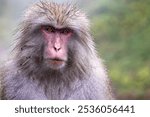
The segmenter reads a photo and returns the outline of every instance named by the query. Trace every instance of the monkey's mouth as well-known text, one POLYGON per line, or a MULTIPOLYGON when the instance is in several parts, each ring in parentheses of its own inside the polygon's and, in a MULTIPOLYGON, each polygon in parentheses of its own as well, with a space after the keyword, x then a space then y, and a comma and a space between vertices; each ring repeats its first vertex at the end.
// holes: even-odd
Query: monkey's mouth
POLYGON ((60 59, 51 59, 50 61, 54 63, 54 64, 57 63, 55 64, 60 63, 66 62, 64 60, 60 59))
POLYGON ((66 61, 62 59, 56 58, 52 59, 47 59, 47 63, 50 63, 48 64, 56 66, 60 66, 64 64, 65 64, 66 61))

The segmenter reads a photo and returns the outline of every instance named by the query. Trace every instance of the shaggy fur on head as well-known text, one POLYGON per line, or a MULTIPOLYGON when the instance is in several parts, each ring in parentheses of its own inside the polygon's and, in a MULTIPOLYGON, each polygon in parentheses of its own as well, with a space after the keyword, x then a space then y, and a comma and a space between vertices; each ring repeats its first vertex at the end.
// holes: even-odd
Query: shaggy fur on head
MULTIPOLYGON (((70 69, 73 68, 74 73, 83 74, 89 74, 89 72, 97 66, 98 68, 98 64, 97 63, 95 67, 92 61, 92 63, 91 64, 91 60, 97 58, 95 54, 95 49, 93 41, 89 32, 89 24, 85 14, 83 13, 73 5, 69 4, 59 4, 52 2, 53 3, 45 2, 41 2, 36 4, 27 10, 24 16, 23 20, 20 25, 20 28, 18 32, 19 36, 18 37, 18 43, 16 46, 15 51, 17 52, 16 57, 15 59, 18 67, 22 69, 22 71, 30 75, 31 74, 35 74, 35 72, 41 73, 47 71, 44 66, 47 66, 42 64, 43 56, 44 43, 42 39, 43 38, 39 29, 41 25, 51 25, 55 27, 61 28, 66 27, 72 29, 76 35, 74 37, 70 43, 69 50, 68 54, 69 54, 68 66, 70 69)), ((48 72, 51 74, 49 70, 48 72)), ((63 73, 64 75, 64 70, 63 73)))

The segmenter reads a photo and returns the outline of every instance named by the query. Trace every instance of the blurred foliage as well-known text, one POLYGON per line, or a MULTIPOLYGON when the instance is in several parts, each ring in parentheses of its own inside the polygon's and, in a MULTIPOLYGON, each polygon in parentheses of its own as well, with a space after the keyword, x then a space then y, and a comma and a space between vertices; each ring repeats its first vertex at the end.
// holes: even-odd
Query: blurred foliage
POLYGON ((89 7, 93 10, 89 10, 92 21, 92 28, 93 34, 96 39, 97 48, 103 59, 105 59, 105 63, 108 67, 108 71, 114 85, 118 99, 150 99, 150 9, 149 4, 150 6, 150 0, 110 0, 100 1, 96 0, 95 3, 91 2, 89 7), (97 4, 91 8, 92 4, 97 4))

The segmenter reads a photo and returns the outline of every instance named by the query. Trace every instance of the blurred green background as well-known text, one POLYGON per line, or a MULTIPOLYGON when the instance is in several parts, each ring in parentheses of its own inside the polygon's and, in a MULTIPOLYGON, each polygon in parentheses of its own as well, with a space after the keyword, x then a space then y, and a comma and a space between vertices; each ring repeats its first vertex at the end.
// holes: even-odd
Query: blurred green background
MULTIPOLYGON (((92 34, 95 39, 97 49, 100 54, 101 58, 105 60, 104 63, 107 67, 109 76, 111 78, 117 99, 150 99, 150 0, 90 0, 79 0, 76 2, 79 6, 79 7, 85 11, 91 21, 91 26, 92 34)), ((0 62, 6 61, 9 55, 10 51, 13 47, 13 32, 19 22, 21 16, 24 10, 30 5, 39 0, 0 0, 0 62)), ((61 2, 64 0, 56 0, 55 1, 61 2)))

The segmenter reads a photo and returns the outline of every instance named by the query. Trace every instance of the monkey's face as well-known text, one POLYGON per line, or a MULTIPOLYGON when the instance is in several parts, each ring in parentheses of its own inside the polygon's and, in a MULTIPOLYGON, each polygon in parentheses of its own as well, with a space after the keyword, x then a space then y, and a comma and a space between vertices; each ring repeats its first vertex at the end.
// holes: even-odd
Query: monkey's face
POLYGON ((68 49, 69 39, 70 41, 73 34, 73 31, 71 29, 67 28, 56 28, 52 26, 41 26, 41 30, 45 46, 44 47, 44 52, 43 54, 44 62, 46 65, 46 66, 50 67, 50 68, 55 70, 63 68, 66 64, 68 60, 68 49))
POLYGON ((21 29, 19 30, 20 36, 20 40, 18 44, 17 44, 19 52, 18 51, 17 57, 21 55, 21 59, 19 59, 19 64, 23 68, 28 70, 29 71, 34 71, 33 68, 38 70, 49 71, 53 70, 55 71, 60 70, 64 70, 74 68, 77 66, 81 66, 84 62, 86 62, 85 58, 87 51, 90 47, 92 44, 93 45, 91 40, 90 39, 88 18, 87 20, 86 15, 73 5, 69 4, 63 4, 49 3, 41 2, 28 9, 24 16, 24 20, 21 24, 21 29), (90 44, 87 43, 91 43, 91 45, 90 44))

